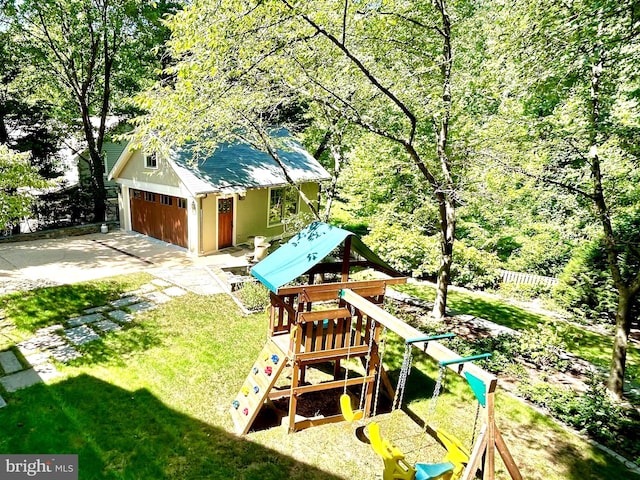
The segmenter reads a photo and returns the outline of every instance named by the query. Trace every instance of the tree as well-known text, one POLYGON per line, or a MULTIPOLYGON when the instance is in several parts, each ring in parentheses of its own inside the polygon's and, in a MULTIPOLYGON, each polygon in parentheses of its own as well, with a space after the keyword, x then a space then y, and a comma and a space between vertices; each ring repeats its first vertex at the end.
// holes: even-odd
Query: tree
POLYGON ((47 102, 30 102, 30 96, 34 88, 24 81, 24 72, 32 68, 20 54, 20 43, 10 31, 0 31, 0 144, 4 144, 14 150, 21 152, 30 152, 30 161, 44 178, 53 178, 59 174, 55 155, 58 145, 58 135, 51 120, 52 112, 52 105, 47 102))
POLYGON ((463 176, 465 155, 452 144, 451 121, 462 111, 461 105, 454 102, 454 42, 468 31, 464 24, 475 14, 472 2, 439 0, 414 2, 306 1, 275 0, 266 2, 225 0, 217 2, 195 2, 171 19, 172 38, 170 45, 173 57, 182 59, 170 71, 176 80, 171 87, 159 85, 139 98, 139 106, 149 112, 139 123, 141 135, 161 149, 164 142, 180 143, 214 135, 218 139, 245 137, 256 126, 268 127, 281 109, 294 103, 319 106, 350 125, 400 146, 422 176, 422 187, 438 206, 441 260, 438 275, 438 292, 434 308, 434 316, 444 317, 455 236, 459 181, 463 176))
POLYGON ((4 230, 13 226, 18 219, 29 214, 33 198, 28 189, 35 188, 42 188, 46 186, 46 182, 30 164, 28 153, 18 153, 11 150, 5 145, 0 145, 0 229, 4 230))
POLYGON ((615 317, 616 322, 612 359, 607 387, 614 396, 622 398, 632 306, 640 291, 640 273, 635 266, 640 255, 640 245, 625 235, 617 234, 625 216, 635 216, 638 209, 638 135, 640 131, 639 85, 637 71, 640 58, 638 3, 633 1, 600 1, 582 0, 566 3, 543 0, 516 1, 513 8, 504 6, 498 46, 502 47, 505 71, 512 73, 504 99, 502 131, 536 159, 534 170, 517 168, 552 189, 560 189, 571 193, 590 209, 592 220, 598 223, 607 265, 617 297, 615 317), (515 52, 515 64, 510 66, 507 57, 515 52))
POLYGON ((162 14, 173 9, 173 4, 165 1, 155 2, 144 0, 26 0, 16 2, 11 13, 12 27, 23 36, 23 53, 33 65, 31 81, 40 83, 40 98, 54 98, 61 119, 71 126, 79 120, 88 151, 95 222, 105 219, 106 199, 103 176, 104 166, 102 151, 108 116, 119 112, 116 106, 123 108, 122 98, 137 92, 159 64, 154 48, 159 44, 164 31, 158 22, 162 14))

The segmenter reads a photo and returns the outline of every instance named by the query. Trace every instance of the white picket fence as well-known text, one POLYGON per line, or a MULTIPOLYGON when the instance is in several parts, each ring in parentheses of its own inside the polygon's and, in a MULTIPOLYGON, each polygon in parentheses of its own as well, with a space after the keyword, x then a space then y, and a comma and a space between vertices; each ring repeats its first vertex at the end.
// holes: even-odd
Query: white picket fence
POLYGON ((551 287, 557 284, 558 278, 537 275, 526 273, 516 272, 505 270, 499 270, 502 282, 507 283, 528 284, 533 285, 546 285, 551 287))

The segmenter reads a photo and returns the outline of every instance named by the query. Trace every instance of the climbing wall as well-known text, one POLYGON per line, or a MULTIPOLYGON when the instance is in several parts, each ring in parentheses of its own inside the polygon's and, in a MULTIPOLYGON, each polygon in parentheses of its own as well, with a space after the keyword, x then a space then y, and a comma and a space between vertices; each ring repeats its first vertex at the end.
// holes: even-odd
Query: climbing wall
POLYGON ((241 435, 247 433, 282 371, 287 363, 287 358, 282 350, 272 341, 268 340, 253 366, 241 388, 234 400, 230 409, 236 432, 241 435))

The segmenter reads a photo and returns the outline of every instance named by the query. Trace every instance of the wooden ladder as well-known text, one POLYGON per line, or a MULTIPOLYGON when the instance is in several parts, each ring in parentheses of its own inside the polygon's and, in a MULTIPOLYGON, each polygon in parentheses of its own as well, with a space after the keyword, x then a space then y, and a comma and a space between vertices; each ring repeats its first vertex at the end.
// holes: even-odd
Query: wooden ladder
POLYGON ((230 410, 236 433, 242 436, 248 432, 263 405, 268 397, 268 395, 288 361, 286 354, 281 350, 275 342, 269 339, 264 346, 231 406, 230 410))

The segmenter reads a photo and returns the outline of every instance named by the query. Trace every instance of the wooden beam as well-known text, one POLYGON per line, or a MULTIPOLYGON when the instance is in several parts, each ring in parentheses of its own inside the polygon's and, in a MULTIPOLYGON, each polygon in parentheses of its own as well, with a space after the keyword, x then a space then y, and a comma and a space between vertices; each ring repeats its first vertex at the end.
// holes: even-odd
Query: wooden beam
MULTIPOLYGON (((336 381, 330 381, 317 384, 300 386, 291 389, 296 395, 300 395, 313 392, 333 389, 344 388, 345 382, 344 380, 340 380, 336 381)), ((372 376, 360 377, 355 377, 347 380, 346 382, 347 386, 362 385, 368 382, 373 382, 376 376, 370 375, 372 376)))
POLYGON ((329 283, 310 285, 304 285, 284 287, 279 288, 276 295, 286 295, 299 294, 305 291, 311 292, 324 291, 335 291, 337 299, 339 291, 345 288, 357 289, 360 288, 373 287, 383 285, 403 284, 407 282, 407 277, 396 277, 391 278, 372 280, 345 282, 329 283))
MULTIPOLYGON (((424 336, 424 333, 402 321, 380 307, 373 304, 360 296, 348 288, 341 290, 341 298, 348 303, 397 334, 402 338, 406 340, 413 339, 424 336)), ((460 364, 453 364, 446 367, 463 377, 465 371, 467 371, 483 381, 487 388, 487 393, 494 392, 497 385, 497 377, 490 373, 471 363, 462 363, 460 364)), ((437 341, 431 341, 427 342, 414 342, 413 346, 423 351, 437 361, 458 360, 463 358, 437 341)))
POLYGON ((496 427, 495 433, 496 447, 501 456, 506 467, 510 475, 513 480, 523 480, 520 472, 512 456, 505 443, 499 430, 496 427))
POLYGON ((309 363, 319 363, 323 361, 329 361, 338 358, 345 358, 348 356, 354 358, 368 354, 368 345, 360 345, 362 346, 346 347, 336 349, 312 351, 310 352, 293 353, 294 360, 309 363))
MULTIPOLYGON (((325 417, 304 418, 303 420, 293 421, 294 422, 289 421, 290 425, 292 422, 294 426, 294 431, 297 431, 312 427, 317 426, 340 422, 344 421, 344 417, 340 414, 341 415, 336 415, 325 417)), ((287 417, 283 418, 283 423, 287 421, 287 417)))

